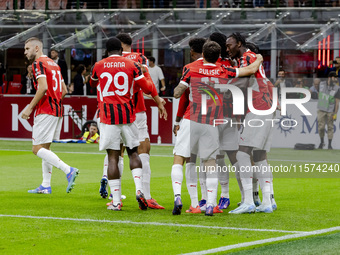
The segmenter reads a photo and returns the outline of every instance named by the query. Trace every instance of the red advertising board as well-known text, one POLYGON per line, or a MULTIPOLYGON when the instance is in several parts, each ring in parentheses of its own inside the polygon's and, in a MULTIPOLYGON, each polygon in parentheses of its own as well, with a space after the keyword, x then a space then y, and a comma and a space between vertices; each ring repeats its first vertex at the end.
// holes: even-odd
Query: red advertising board
MULTIPOLYGON (((22 112, 32 99, 32 96, 4 95, 0 95, 0 108, 2 111, 2 124, 0 130, 0 138, 31 138, 33 122, 33 112, 30 120, 25 120, 20 117, 22 112)), ((97 101, 96 97, 75 96, 65 97, 63 102, 64 108, 64 116, 61 134, 61 139, 77 138, 80 137, 82 125, 87 121, 95 119, 97 108, 97 101)), ((153 100, 147 100, 146 101, 148 121, 148 126, 151 142, 156 143, 159 135, 161 137, 162 143, 172 143, 172 103, 167 99, 165 99, 167 102, 165 106, 169 116, 167 121, 159 118, 158 109, 153 100)))

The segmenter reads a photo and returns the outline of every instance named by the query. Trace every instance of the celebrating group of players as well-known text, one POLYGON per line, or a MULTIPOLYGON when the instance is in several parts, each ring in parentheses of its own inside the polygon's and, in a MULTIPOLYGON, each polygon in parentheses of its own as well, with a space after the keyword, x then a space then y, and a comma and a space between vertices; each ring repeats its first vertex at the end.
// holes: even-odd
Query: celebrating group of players
MULTIPOLYGON (((230 161, 234 168, 242 196, 239 207, 229 212, 235 214, 257 212, 271 213, 277 208, 273 194, 272 175, 268 168, 266 153, 270 147, 272 132, 271 123, 267 122, 262 126, 232 125, 232 121, 236 122, 259 121, 272 118, 273 114, 262 116, 255 115, 245 106, 246 110, 242 116, 233 115, 233 87, 245 88, 250 87, 252 92, 252 107, 258 110, 268 110, 275 106, 272 101, 273 87, 266 77, 261 64, 263 60, 262 55, 256 55, 256 46, 246 43, 245 38, 236 32, 228 37, 220 33, 212 33, 208 39, 194 37, 189 43, 193 62, 184 67, 181 80, 174 92, 174 97, 181 98, 174 128, 176 139, 171 177, 174 194, 174 204, 173 215, 181 214, 182 205, 181 194, 181 186, 183 179, 183 166, 186 161, 186 181, 191 203, 187 213, 199 213, 203 210, 208 217, 221 212, 230 205, 229 194, 229 171, 217 171, 225 168, 224 153, 228 155, 230 161), (196 156, 201 159, 201 166, 198 170, 202 196, 198 202, 196 156), (218 205, 217 200, 218 181, 222 192, 218 205), (259 182, 263 196, 262 205, 258 196, 259 182), (215 120, 224 120, 221 125, 215 126, 215 120), (252 171, 252 161, 259 171, 252 171), (237 79, 251 76, 256 79, 237 79)), ((165 209, 150 195, 150 144, 147 126, 143 93, 151 96, 157 104, 161 117, 167 120, 167 113, 164 107, 165 101, 159 97, 148 71, 146 58, 142 54, 131 52, 132 38, 127 34, 119 34, 106 42, 108 57, 96 63, 92 70, 90 85, 97 88, 97 93, 101 136, 99 149, 107 151, 99 193, 104 198, 108 197, 107 184, 110 188, 112 200, 108 205, 107 209, 118 211, 122 210, 121 191, 121 177, 123 169, 123 153, 126 148, 136 189, 136 197, 140 209, 165 209)), ((50 149, 51 140, 59 138, 62 119, 62 100, 66 93, 66 87, 61 75, 59 66, 42 53, 42 42, 37 38, 30 38, 25 43, 25 56, 32 62, 34 79, 37 92, 30 104, 23 112, 22 118, 27 119, 35 107, 37 108, 33 129, 33 153, 42 159, 43 182, 39 187, 28 192, 51 194, 52 165, 65 172, 68 181, 67 192, 71 191, 79 171, 63 162, 50 149)))

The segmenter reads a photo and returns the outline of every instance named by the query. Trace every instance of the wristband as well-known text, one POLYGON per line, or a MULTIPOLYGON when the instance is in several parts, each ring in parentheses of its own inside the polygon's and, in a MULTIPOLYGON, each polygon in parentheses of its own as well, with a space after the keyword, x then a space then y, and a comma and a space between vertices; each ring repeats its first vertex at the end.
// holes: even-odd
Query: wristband
POLYGON ((180 123, 179 122, 175 122, 174 125, 179 125, 180 123))

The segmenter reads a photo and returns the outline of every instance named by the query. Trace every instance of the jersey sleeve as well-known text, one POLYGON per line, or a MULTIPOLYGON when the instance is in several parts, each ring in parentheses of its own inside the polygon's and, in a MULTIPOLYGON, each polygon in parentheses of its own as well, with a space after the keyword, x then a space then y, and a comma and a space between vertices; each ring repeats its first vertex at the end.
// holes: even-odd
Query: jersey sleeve
POLYGON ((241 61, 241 65, 239 66, 244 67, 248 66, 256 60, 256 55, 253 53, 245 53, 241 61))
POLYGON ((41 61, 37 62, 35 61, 32 65, 33 73, 35 80, 37 80, 41 77, 46 77, 46 73, 42 62, 41 61))
POLYGON ((134 66, 133 73, 135 84, 134 92, 140 88, 141 89, 142 89, 145 94, 151 94, 154 98, 157 94, 157 90, 155 95, 155 88, 154 84, 147 79, 146 78, 143 74, 141 69, 138 64, 134 62, 134 66))
POLYGON ((190 71, 190 67, 189 69, 186 65, 183 69, 183 73, 181 79, 180 78, 180 83, 188 87, 189 87, 191 76, 190 71))
POLYGON ((225 69, 225 77, 223 78, 238 78, 239 74, 239 72, 238 68, 231 67, 227 67, 223 69, 225 69))
POLYGON ((96 63, 92 68, 91 70, 91 74, 90 85, 92 87, 96 87, 98 82, 99 77, 97 75, 97 70, 96 65, 97 67, 96 63))
POLYGON ((190 91, 188 87, 182 95, 179 102, 177 114, 177 117, 183 118, 184 115, 187 108, 189 104, 189 97, 190 91))
POLYGON ((138 60, 138 62, 145 66, 148 66, 148 60, 144 55, 140 54, 138 60))

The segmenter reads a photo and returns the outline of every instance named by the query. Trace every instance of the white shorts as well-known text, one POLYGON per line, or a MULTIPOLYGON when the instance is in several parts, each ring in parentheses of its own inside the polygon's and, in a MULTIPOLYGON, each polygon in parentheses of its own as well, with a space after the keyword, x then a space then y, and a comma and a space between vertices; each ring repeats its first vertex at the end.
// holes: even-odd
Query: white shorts
POLYGON ((128 148, 132 149, 139 146, 138 137, 138 130, 136 125, 135 122, 130 124, 111 125, 100 123, 100 129, 101 135, 99 145, 99 150, 104 150, 108 149, 115 150, 120 150, 120 145, 122 141, 128 148))
POLYGON ((135 122, 137 126, 138 130, 138 138, 139 142, 142 142, 146 140, 144 139, 149 139, 148 129, 147 122, 147 117, 145 112, 138 112, 140 113, 136 113, 136 118, 135 122))
POLYGON ((58 140, 60 139, 60 135, 62 124, 63 117, 57 117, 52 115, 44 114, 40 114, 35 117, 34 122, 32 134, 33 145, 37 145, 49 143, 52 143, 53 140, 58 140))
POLYGON ((206 160, 211 159, 215 159, 218 152, 219 147, 218 134, 218 128, 211 125, 205 124, 201 124, 187 119, 183 119, 180 125, 180 129, 178 130, 177 135, 175 146, 173 152, 175 154, 187 158, 191 156, 191 153, 198 155, 201 159, 206 160))
MULTIPOLYGON (((228 119, 228 124, 218 125, 219 137, 220 151, 231 151, 238 150, 239 148, 239 133, 236 125, 231 126, 231 119, 228 119)), ((235 120, 232 121, 235 122, 235 120)))
POLYGON ((272 121, 269 121, 269 119, 273 119, 275 117, 275 113, 268 115, 262 116, 253 114, 253 113, 248 112, 244 120, 246 125, 243 128, 240 135, 240 139, 239 146, 245 146, 252 147, 258 150, 266 150, 268 153, 270 150, 273 134, 272 121), (249 122, 250 124, 252 126, 249 126, 249 122))

